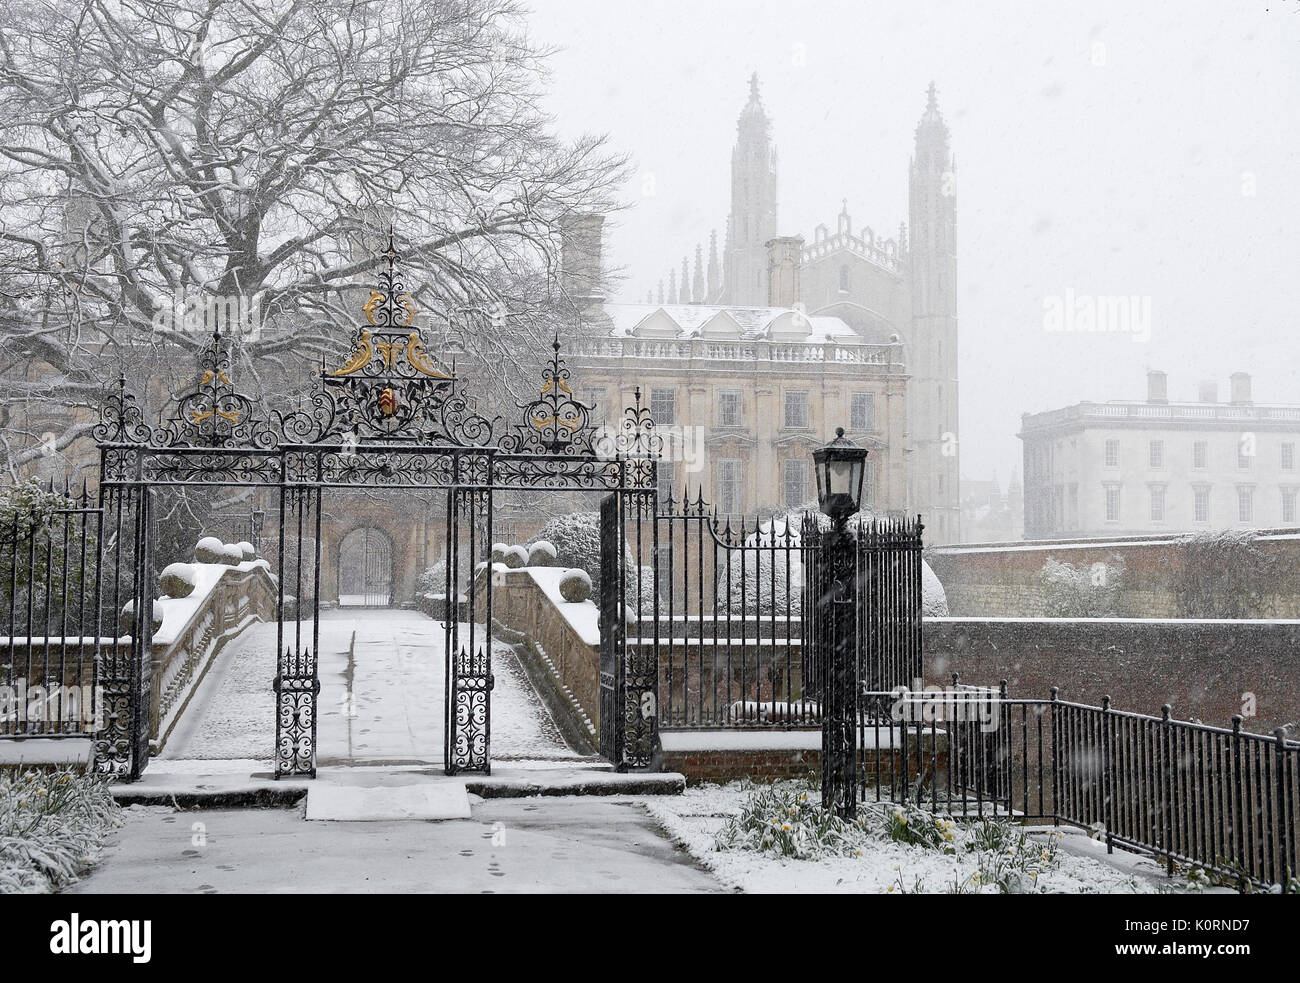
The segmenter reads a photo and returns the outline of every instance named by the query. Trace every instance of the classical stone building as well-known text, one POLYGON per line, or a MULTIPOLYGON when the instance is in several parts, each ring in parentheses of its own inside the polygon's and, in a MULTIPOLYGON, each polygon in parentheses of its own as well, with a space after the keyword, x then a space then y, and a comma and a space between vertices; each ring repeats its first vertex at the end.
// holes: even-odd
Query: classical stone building
POLYGON ((692 341, 659 370, 680 373, 682 392, 696 392, 679 412, 681 423, 708 427, 713 441, 720 387, 736 387, 739 376, 716 377, 714 360, 700 358, 704 340, 729 320, 738 323, 732 341, 764 341, 768 324, 788 325, 802 313, 808 323, 797 342, 817 344, 831 337, 842 350, 855 345, 881 349, 895 379, 881 384, 877 357, 838 359, 822 380, 800 376, 769 390, 758 378, 781 378, 791 360, 768 361, 765 348, 737 355, 738 364, 753 357, 756 371, 748 399, 757 417, 774 429, 768 436, 753 435, 749 507, 772 507, 785 500, 785 472, 766 465, 784 460, 784 391, 804 385, 820 414, 806 443, 825 439, 836 424, 854 431, 852 401, 872 391, 878 401, 902 385, 904 407, 881 409, 873 456, 877 461, 877 505, 924 515, 927 541, 942 543, 960 540, 954 162, 933 84, 916 133, 909 173, 909 222, 891 237, 854 223, 845 201, 833 227, 818 224, 811 236, 779 235, 777 161, 771 126, 754 77, 738 123, 731 164, 731 200, 720 261, 716 233, 694 250, 694 269, 687 258, 647 298, 647 305, 614 315, 597 329, 625 339, 656 330, 659 338, 692 341))
POLYGON ((870 448, 865 497, 877 509, 896 508, 906 500, 906 466, 903 435, 906 431, 906 386, 901 343, 868 344, 839 317, 805 316, 791 308, 700 305, 607 305, 602 309, 612 325, 608 333, 576 339, 570 361, 577 396, 595 407, 595 417, 614 423, 639 388, 658 427, 668 435, 666 459, 659 464, 660 495, 701 492, 720 512, 730 514, 765 512, 804 505, 816 496, 810 454, 839 425, 859 444, 870 448))
POLYGON ((1150 371, 1146 401, 1084 402, 1052 411, 1023 415, 1020 436, 1024 445, 1025 536, 1029 539, 1068 536, 1103 536, 1225 528, 1263 528, 1298 525, 1297 494, 1300 487, 1296 448, 1300 441, 1300 405, 1260 404, 1252 400, 1250 375, 1233 373, 1228 402, 1220 402, 1215 382, 1201 383, 1197 403, 1170 402, 1165 372, 1150 371))

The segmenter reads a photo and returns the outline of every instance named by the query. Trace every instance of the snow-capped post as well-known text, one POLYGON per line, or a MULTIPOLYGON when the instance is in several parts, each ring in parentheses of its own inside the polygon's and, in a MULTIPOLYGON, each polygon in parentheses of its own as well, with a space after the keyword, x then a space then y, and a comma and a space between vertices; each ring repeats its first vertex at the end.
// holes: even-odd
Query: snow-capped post
POLYGON ((821 534, 821 577, 816 596, 819 610, 814 613, 824 627, 814 635, 822 642, 822 651, 815 656, 821 664, 822 740, 822 803, 843 819, 856 819, 857 783, 855 732, 858 704, 858 668, 854 645, 856 609, 857 544, 855 536, 847 527, 848 518, 860 510, 867 450, 844 437, 844 428, 837 428, 835 440, 813 452, 819 509, 833 520, 833 526, 821 534))

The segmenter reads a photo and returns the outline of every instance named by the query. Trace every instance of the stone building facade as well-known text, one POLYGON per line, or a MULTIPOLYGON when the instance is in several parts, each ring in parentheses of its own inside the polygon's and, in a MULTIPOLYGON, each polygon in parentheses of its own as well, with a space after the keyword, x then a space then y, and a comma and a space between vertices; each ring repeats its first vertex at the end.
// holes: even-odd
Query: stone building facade
POLYGON ((1104 536, 1233 528, 1272 528, 1298 525, 1300 405, 1258 404, 1252 400, 1250 375, 1233 373, 1228 402, 1220 402, 1215 383, 1203 383, 1196 403, 1169 402, 1165 372, 1150 371, 1146 401, 1084 402, 1052 411, 1023 415, 1020 434, 1024 455, 1025 538, 1036 539, 1069 536, 1104 536))

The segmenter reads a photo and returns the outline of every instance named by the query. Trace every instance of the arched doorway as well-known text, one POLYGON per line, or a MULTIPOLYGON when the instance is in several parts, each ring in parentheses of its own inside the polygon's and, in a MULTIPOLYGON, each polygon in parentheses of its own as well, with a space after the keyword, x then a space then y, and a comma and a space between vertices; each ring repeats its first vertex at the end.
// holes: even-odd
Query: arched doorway
POLYGON ((375 527, 365 526, 350 531, 341 542, 338 557, 338 595, 340 607, 387 607, 391 605, 393 594, 393 544, 387 533, 375 527))

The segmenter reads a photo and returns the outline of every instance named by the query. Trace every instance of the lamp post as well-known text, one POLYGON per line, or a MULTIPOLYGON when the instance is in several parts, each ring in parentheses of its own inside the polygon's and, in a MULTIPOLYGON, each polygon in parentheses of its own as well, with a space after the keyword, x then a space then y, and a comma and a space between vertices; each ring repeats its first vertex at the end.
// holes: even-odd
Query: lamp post
POLYGON ((822 805, 846 820, 856 818, 857 782, 855 730, 858 700, 858 669, 855 645, 857 585, 857 538, 847 528, 848 519, 860 509, 867 451, 844 436, 843 428, 837 428, 835 440, 812 452, 820 510, 832 519, 833 527, 821 534, 817 611, 812 614, 821 623, 814 635, 821 644, 814 656, 818 661, 822 724, 822 805))

